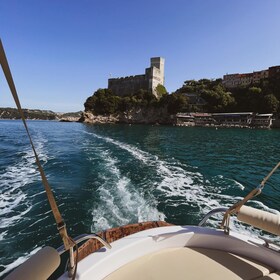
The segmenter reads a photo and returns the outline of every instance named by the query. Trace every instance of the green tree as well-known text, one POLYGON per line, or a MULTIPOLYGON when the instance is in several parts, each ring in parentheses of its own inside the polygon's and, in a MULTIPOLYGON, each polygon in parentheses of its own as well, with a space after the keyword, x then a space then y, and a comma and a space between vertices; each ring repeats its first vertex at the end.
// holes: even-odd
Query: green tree
POLYGON ((159 84, 158 84, 156 88, 157 97, 160 99, 163 96, 167 94, 167 90, 166 89, 163 85, 159 84))
POLYGON ((168 113, 172 114, 176 114, 176 113, 185 111, 185 108, 186 110, 188 104, 188 100, 186 96, 182 94, 174 93, 173 94, 167 95, 162 103, 163 104, 167 105, 167 107, 168 113))
POLYGON ((233 96, 229 92, 225 92, 222 87, 217 86, 214 90, 202 90, 201 95, 207 103, 207 111, 214 112, 226 112, 231 110, 235 103, 235 100, 233 96))
POLYGON ((112 114, 118 111, 118 109, 120 105, 121 98, 117 96, 113 95, 111 91, 107 89, 98 89, 92 96, 87 99, 84 105, 86 111, 90 111, 96 114, 104 115, 105 114, 112 114))
POLYGON ((261 94, 262 90, 260 87, 250 87, 249 89, 249 93, 256 96, 261 94))
POLYGON ((272 94, 268 94, 263 97, 263 103, 262 112, 267 113, 276 113, 278 111, 279 107, 279 100, 272 94))
POLYGON ((247 111, 259 112, 260 110, 263 97, 262 89, 259 87, 251 87, 246 91, 245 96, 247 100, 245 101, 247 105, 247 111))

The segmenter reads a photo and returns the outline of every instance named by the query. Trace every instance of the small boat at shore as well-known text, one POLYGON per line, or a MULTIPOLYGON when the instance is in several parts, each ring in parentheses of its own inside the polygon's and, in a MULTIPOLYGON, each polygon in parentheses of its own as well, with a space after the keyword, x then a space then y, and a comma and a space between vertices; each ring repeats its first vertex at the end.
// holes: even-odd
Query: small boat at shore
POLYGON ((40 250, 6 277, 7 280, 22 279, 54 279, 54 273, 62 263, 61 255, 69 252, 69 259, 64 273, 56 278, 63 280, 70 279, 105 279, 109 280, 130 279, 231 279, 280 279, 280 246, 270 240, 255 236, 249 236, 230 230, 230 217, 236 215, 239 221, 253 226, 277 236, 280 236, 280 215, 249 207, 244 205, 248 200, 261 193, 265 183, 280 165, 280 161, 256 189, 252 190, 244 199, 229 208, 220 208, 211 210, 197 226, 185 225, 181 226, 173 225, 163 221, 153 221, 127 225, 111 229, 94 234, 85 234, 72 239, 67 233, 66 226, 59 211, 50 187, 32 141, 20 104, 2 44, 0 39, 0 62, 21 116, 35 156, 40 173, 58 229, 63 241, 63 245, 57 249, 47 246, 40 250), (214 229, 206 227, 207 220, 217 213, 223 213, 224 217, 221 223, 221 228, 214 229))

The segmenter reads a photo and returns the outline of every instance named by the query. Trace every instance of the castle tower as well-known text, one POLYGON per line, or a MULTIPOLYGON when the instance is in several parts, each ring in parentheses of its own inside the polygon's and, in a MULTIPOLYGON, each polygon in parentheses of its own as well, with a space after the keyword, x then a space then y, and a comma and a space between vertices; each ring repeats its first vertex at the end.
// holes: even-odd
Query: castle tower
POLYGON ((164 58, 160 57, 153 57, 155 58, 151 58, 151 67, 155 67, 159 69, 160 70, 160 74, 161 78, 160 76, 162 83, 160 84, 164 85, 164 65, 165 61, 164 58))
POLYGON ((156 97, 157 95, 156 88, 158 84, 164 85, 164 58, 160 57, 154 57, 152 58, 151 59, 151 67, 149 68, 148 69, 150 73, 149 74, 149 89, 152 90, 153 93, 156 97))

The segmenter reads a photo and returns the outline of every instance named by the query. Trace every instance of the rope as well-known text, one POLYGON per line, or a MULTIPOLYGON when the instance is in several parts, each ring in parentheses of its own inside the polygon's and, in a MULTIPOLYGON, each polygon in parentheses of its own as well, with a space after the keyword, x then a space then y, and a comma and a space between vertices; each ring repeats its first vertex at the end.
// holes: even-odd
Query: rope
POLYGON ((0 38, 0 63, 2 67, 5 76, 20 115, 26 131, 33 151, 35 156, 37 166, 39 170, 40 174, 47 196, 52 212, 56 222, 57 228, 59 232, 66 250, 70 248, 75 246, 75 242, 68 236, 66 226, 62 217, 59 210, 53 194, 41 164, 31 137, 24 115, 18 96, 16 88, 13 79, 8 63, 2 43, 0 38))
POLYGON ((280 166, 280 161, 272 170, 263 180, 260 185, 263 187, 264 187, 264 185, 266 182, 272 175, 280 166))
POLYGON ((220 227, 228 231, 229 225, 229 219, 230 215, 232 215, 238 213, 241 207, 248 201, 261 193, 264 186, 267 181, 272 175, 280 166, 280 161, 271 171, 262 181, 260 185, 256 188, 254 189, 246 196, 240 201, 231 206, 225 213, 220 227))

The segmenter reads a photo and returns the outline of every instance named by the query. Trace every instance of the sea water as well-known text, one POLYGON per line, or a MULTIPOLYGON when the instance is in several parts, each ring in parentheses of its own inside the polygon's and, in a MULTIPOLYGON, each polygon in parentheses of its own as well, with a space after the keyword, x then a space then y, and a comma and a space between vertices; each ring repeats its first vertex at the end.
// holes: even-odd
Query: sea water
MULTIPOLYGON (((204 215, 213 208, 232 205, 257 186, 270 171, 280 161, 280 130, 194 128, 182 127, 142 125, 89 125, 77 123, 65 123, 45 121, 29 121, 28 123, 35 145, 71 237, 84 233, 94 232, 130 223, 152 220, 164 220, 171 223, 183 225, 197 225, 204 215)), ((45 245, 57 247, 62 244, 53 218, 26 134, 20 121, 2 121, 0 123, 0 278, 4 277, 7 273, 45 245)), ((261 195, 253 199, 248 205, 275 213, 280 212, 280 169, 268 181, 261 195)), ((265 234, 261 232, 237 223, 234 218, 232 228, 248 234, 265 234)), ((219 216, 211 220, 209 226, 217 227, 221 218, 219 216)))

